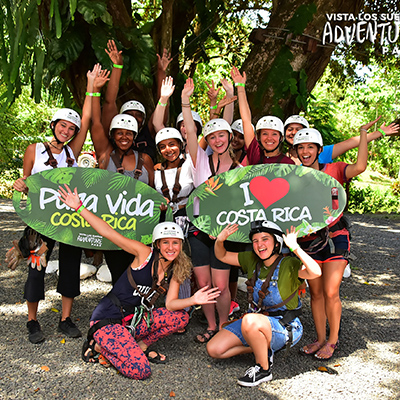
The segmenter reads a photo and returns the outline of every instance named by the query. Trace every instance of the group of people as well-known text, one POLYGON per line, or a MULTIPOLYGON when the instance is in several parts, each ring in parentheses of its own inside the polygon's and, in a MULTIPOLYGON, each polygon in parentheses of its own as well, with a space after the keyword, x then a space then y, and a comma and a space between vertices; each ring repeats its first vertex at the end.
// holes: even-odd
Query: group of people
MULTIPOLYGON (((254 352, 255 363, 237 382, 244 386, 253 386, 272 379, 271 369, 274 352, 298 343, 302 335, 298 289, 307 279, 310 290, 312 310, 317 338, 299 351, 325 361, 331 358, 338 344, 341 313, 339 290, 350 249, 348 226, 342 216, 329 225, 325 240, 316 240, 317 234, 298 239, 295 229, 285 232, 273 221, 252 221, 249 235, 252 251, 226 241, 238 228, 230 224, 214 239, 198 229, 187 218, 185 205, 192 190, 211 177, 242 166, 264 163, 281 163, 301 165, 325 172, 343 184, 367 169, 368 141, 398 132, 397 124, 383 125, 374 133, 366 133, 380 118, 361 127, 359 136, 331 146, 324 146, 321 134, 311 127, 304 117, 292 115, 283 122, 275 116, 263 116, 254 127, 245 89, 246 75, 233 66, 231 71, 232 83, 224 78, 221 83, 226 93, 224 99, 217 103, 218 89, 209 84, 210 120, 205 124, 191 106, 191 97, 195 89, 193 79, 187 79, 181 94, 182 113, 176 118, 176 127, 167 127, 169 99, 174 91, 173 78, 165 76, 170 59, 167 52, 158 57, 157 75, 159 99, 154 112, 146 124, 146 110, 140 102, 133 100, 124 103, 118 113, 117 98, 123 62, 122 54, 111 39, 106 50, 113 64, 111 73, 97 65, 87 73, 87 90, 81 118, 74 110, 65 109, 58 110, 49 124, 54 137, 48 142, 29 145, 24 156, 23 176, 14 183, 15 190, 27 193, 26 178, 32 174, 57 167, 75 166, 89 127, 100 168, 126 175, 152 186, 165 197, 166 206, 172 209, 173 221, 162 221, 154 227, 152 247, 124 237, 83 206, 76 189, 65 186, 59 189, 61 200, 78 213, 101 235, 115 243, 121 250, 103 252, 112 276, 113 289, 99 302, 91 317, 90 328, 82 349, 83 361, 113 365, 123 374, 134 379, 145 379, 151 374, 150 363, 166 363, 168 358, 149 347, 161 338, 184 330, 189 320, 187 309, 201 304, 208 327, 193 338, 199 343, 207 343, 208 354, 214 358, 225 358, 254 352), (238 310, 236 296, 239 267, 247 274, 249 312, 235 322, 229 321, 229 315, 238 310), (334 158, 358 146, 356 163, 332 162, 334 158), (240 119, 233 122, 234 102, 238 99, 240 119), (165 295, 165 307, 154 308, 160 295, 165 295), (191 286, 190 277, 193 270, 197 289, 191 286), (101 91, 107 82, 107 87, 101 108, 101 91), (326 333, 326 320, 329 325, 329 337, 326 333)), ((73 299, 79 295, 79 272, 81 249, 60 242, 58 291, 62 297, 62 311, 58 329, 69 337, 81 337, 81 332, 71 318, 73 299)), ((44 297, 44 269, 29 268, 24 294, 28 307, 29 341, 40 344, 45 338, 37 318, 38 304, 44 297)), ((48 248, 47 261, 54 245, 53 239, 42 237, 48 248)))

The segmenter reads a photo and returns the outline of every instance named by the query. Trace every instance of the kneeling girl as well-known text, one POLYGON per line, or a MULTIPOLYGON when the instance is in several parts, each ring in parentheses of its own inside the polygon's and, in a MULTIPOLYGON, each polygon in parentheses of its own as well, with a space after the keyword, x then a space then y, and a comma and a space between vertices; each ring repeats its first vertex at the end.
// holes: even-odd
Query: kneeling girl
POLYGON ((294 228, 285 235, 277 224, 269 221, 261 220, 252 222, 250 236, 253 246, 253 251, 234 253, 226 251, 223 244, 226 239, 238 229, 238 225, 229 225, 218 235, 215 245, 215 255, 221 261, 241 268, 247 273, 248 279, 247 284, 254 289, 249 302, 250 312, 240 319, 226 326, 207 344, 207 351, 212 358, 229 358, 233 356, 254 352, 256 365, 248 369, 243 377, 238 380, 238 384, 245 386, 254 386, 272 379, 272 375, 270 371, 273 353, 289 344, 294 345, 301 339, 303 328, 298 317, 301 304, 297 294, 298 288, 305 279, 313 279, 321 275, 321 270, 317 263, 301 249, 297 243, 297 233, 294 228), (281 252, 283 241, 300 258, 288 257, 283 258, 281 252))

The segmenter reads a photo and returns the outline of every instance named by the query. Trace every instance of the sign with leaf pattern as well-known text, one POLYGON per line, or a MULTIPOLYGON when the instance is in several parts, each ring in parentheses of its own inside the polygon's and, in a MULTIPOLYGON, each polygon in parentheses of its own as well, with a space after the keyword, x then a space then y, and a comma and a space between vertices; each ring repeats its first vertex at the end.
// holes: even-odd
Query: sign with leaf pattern
MULTIPOLYGON (((77 187, 79 196, 86 208, 108 223, 111 227, 126 237, 150 244, 154 226, 159 222, 161 202, 165 202, 164 197, 151 187, 137 180, 121 174, 98 169, 74 168, 56 168, 29 176, 26 181, 29 191, 25 207, 21 202, 21 193, 16 191, 13 197, 13 202, 16 212, 26 224, 46 236, 58 241, 79 247, 104 250, 119 249, 116 245, 98 234, 79 214, 72 210, 59 200, 58 189, 59 185, 68 184, 72 190, 77 187)), ((171 220, 171 211, 168 209, 167 220, 171 220)))
POLYGON ((286 164, 264 164, 235 169, 210 178, 193 191, 187 203, 187 213, 192 222, 199 230, 216 237, 223 228, 229 223, 237 223, 239 227, 238 231, 227 239, 236 242, 249 242, 248 236, 251 220, 266 219, 277 223, 285 233, 293 225, 299 232, 299 237, 307 235, 321 229, 330 224, 340 216, 345 207, 347 199, 345 191, 339 182, 326 173, 305 167, 286 164))

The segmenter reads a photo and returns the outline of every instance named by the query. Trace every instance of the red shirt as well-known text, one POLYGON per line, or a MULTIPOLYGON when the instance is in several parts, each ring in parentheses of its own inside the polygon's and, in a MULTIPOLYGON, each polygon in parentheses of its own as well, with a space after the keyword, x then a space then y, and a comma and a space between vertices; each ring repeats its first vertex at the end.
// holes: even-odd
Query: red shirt
POLYGON ((250 145, 246 150, 247 153, 248 165, 264 164, 277 163, 284 164, 288 164, 295 165, 294 161, 285 155, 281 154, 277 156, 267 157, 264 153, 255 137, 254 137, 250 145), (260 161, 261 158, 261 163, 260 161))

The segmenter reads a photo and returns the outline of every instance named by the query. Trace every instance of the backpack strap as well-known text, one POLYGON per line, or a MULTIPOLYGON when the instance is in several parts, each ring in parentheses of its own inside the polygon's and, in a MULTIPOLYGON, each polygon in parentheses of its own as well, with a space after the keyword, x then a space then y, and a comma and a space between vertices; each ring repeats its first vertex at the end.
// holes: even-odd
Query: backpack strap
POLYGON ((139 179, 139 178, 142 174, 142 169, 144 162, 143 157, 143 153, 141 152, 139 152, 138 155, 137 165, 135 170, 134 173, 134 179, 139 179))

